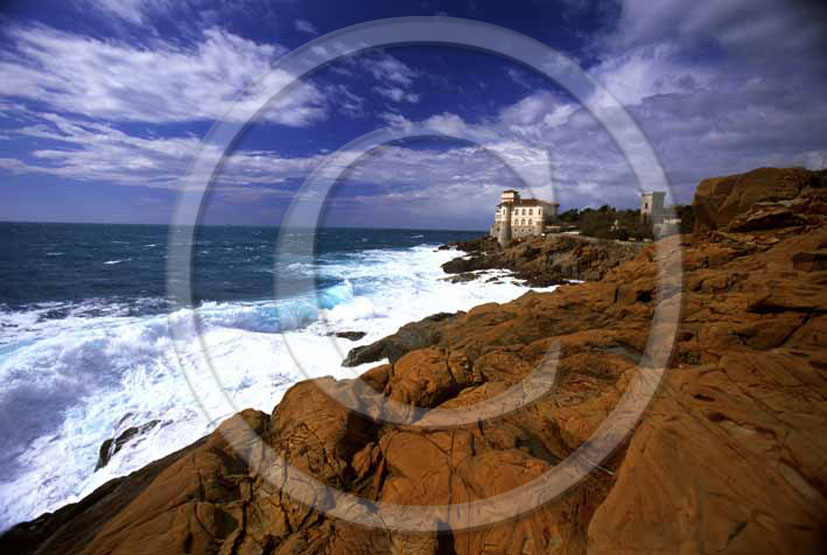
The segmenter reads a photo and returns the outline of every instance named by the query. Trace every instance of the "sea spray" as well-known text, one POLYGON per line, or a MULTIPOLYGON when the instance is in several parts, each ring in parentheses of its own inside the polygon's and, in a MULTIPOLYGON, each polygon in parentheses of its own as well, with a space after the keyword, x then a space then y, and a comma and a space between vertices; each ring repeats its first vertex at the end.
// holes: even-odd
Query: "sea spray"
MULTIPOLYGON (((0 525, 4 528, 81 498, 110 479, 127 474, 186 445, 214 429, 218 421, 208 422, 182 374, 169 332, 169 319, 185 319, 190 308, 179 308, 166 315, 162 298, 150 297, 121 302, 103 298, 66 302, 51 302, 0 309, 0 403, 8 439, 2 458, 4 470, 0 491, 2 498, 16 500, 0 508, 0 525), (95 471, 100 445, 126 427, 140 426, 155 419, 162 423, 125 444, 102 469, 95 471)), ((329 284, 316 290, 277 300, 203 300, 196 310, 201 336, 192 329, 180 354, 186 364, 197 364, 199 349, 205 344, 219 381, 238 409, 251 407, 270 412, 289 386, 302 379, 328 375, 343 378, 357 375, 366 368, 342 368, 339 364, 350 348, 378 340, 405 324, 436 312, 464 310, 485 302, 506 302, 528 290, 509 279, 458 284, 447 281, 439 265, 460 254, 455 251, 436 251, 437 243, 410 247, 358 250, 327 257, 312 268, 295 265, 285 271, 315 271, 317 283, 329 284), (330 331, 359 330, 367 334, 357 342, 328 336, 330 331), (276 311, 275 301, 287 307, 288 311, 276 311), (289 334, 290 351, 286 348, 283 334, 289 334)), ((214 383, 195 383, 199 402, 208 407, 222 406, 214 383)))

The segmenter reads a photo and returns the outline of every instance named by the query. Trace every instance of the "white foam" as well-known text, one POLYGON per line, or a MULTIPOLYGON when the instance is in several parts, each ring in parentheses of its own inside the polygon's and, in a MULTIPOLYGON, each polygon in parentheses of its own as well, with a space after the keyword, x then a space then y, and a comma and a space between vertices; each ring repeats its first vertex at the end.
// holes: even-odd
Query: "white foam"
MULTIPOLYGON (((57 410, 54 425, 20 448, 15 474, 0 485, 0 498, 16 502, 0 504, 0 529, 80 499, 110 479, 127 474, 186 445, 214 429, 217 422, 208 422, 182 374, 170 335, 168 315, 132 317, 121 306, 109 304, 101 316, 86 317, 91 307, 76 307, 60 320, 43 321, 42 315, 56 307, 45 304, 25 313, 0 312, 0 322, 10 325, 0 343, 0 407, 20 408, 15 399, 38 398, 38 405, 27 407, 37 422, 57 410), (127 443, 104 468, 94 472, 100 443, 131 426, 139 426, 154 419, 162 422, 140 438, 127 443)), ((439 266, 460 253, 423 246, 409 249, 366 251, 322 267, 320 274, 344 281, 315 295, 288 300, 290 317, 279 322, 273 302, 248 302, 206 303, 198 309, 203 340, 219 380, 238 409, 251 407, 270 412, 289 386, 301 379, 330 375, 342 378, 355 376, 366 368, 345 369, 339 364, 350 348, 376 341, 408 323, 438 312, 464 310, 485 302, 508 302, 528 290, 499 272, 500 282, 450 283, 439 266), (331 331, 366 331, 366 336, 358 342, 328 336, 331 331)), ((199 402, 216 412, 222 405, 221 395, 212 383, 198 383, 199 402)), ((186 364, 199 365, 201 344, 194 331, 181 347, 186 364)), ((187 310, 180 310, 169 318, 186 319, 187 310)), ((104 301, 89 301, 99 312, 104 301)))

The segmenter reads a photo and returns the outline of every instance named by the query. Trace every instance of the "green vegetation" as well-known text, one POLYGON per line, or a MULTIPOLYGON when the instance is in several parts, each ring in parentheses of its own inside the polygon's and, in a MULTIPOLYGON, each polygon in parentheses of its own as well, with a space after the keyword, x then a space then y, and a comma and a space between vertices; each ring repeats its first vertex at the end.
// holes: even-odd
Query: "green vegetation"
POLYGON ((638 210, 618 210, 606 204, 596 209, 587 208, 578 212, 576 224, 582 235, 604 239, 627 240, 639 240, 652 238, 651 226, 644 226, 639 223, 640 216, 638 210))
MULTIPOLYGON (((604 239, 625 240, 640 240, 653 239, 652 226, 640 224, 640 215, 638 210, 624 209, 616 209, 608 205, 603 205, 596 209, 586 208, 582 210, 570 209, 558 215, 558 223, 565 225, 575 225, 582 235, 604 239)), ((694 225, 694 217, 691 206, 687 205, 674 206, 675 217, 681 218, 680 233, 690 233, 694 225)))

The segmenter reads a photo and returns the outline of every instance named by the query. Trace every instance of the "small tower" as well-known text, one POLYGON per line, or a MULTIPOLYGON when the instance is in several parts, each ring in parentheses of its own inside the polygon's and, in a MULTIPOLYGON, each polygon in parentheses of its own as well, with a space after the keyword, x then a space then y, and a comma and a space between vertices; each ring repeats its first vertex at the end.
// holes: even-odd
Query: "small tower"
MULTIPOLYGON (((506 248, 511 243, 512 235, 511 231, 512 202, 503 202, 500 209, 502 213, 499 230, 498 241, 499 245, 503 248, 506 248)), ((504 192, 502 196, 506 196, 504 192)))
POLYGON ((501 204, 512 204, 519 203, 520 199, 520 195, 518 191, 514 190, 504 190, 501 195, 501 204))
POLYGON ((650 225, 661 223, 664 215, 664 208, 665 192, 661 191, 654 191, 641 193, 640 220, 641 224, 650 225))

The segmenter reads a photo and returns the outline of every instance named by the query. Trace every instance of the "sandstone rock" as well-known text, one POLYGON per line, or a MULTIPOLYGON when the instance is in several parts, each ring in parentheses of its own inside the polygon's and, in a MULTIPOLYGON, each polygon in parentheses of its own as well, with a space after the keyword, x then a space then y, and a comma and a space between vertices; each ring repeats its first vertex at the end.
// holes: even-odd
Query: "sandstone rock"
POLYGON ((805 220, 797 215, 788 207, 780 205, 757 203, 747 212, 739 215, 732 219, 726 227, 727 230, 737 232, 743 232, 773 229, 783 227, 795 226, 804 224, 805 220))
MULTIPOLYGON (((326 378, 300 383, 289 390, 271 416, 251 409, 233 417, 207 438, 130 476, 110 482, 80 502, 16 527, 0 537, 0 549, 10 553, 555 553, 821 553, 827 551, 827 351, 827 272, 820 266, 827 243, 827 227, 821 215, 808 212, 805 225, 746 231, 729 224, 768 198, 790 201, 790 209, 824 182, 820 173, 801 170, 759 170, 756 174, 717 179, 702 187, 697 205, 709 210, 703 232, 663 240, 667 266, 681 260, 685 278, 658 291, 654 248, 643 248, 634 259, 605 271, 599 281, 561 286, 552 293, 528 293, 507 304, 489 303, 456 315, 443 315, 405 326, 392 336, 352 355, 355 363, 387 357, 391 361, 365 372, 360 381, 326 378), (317 512, 303 499, 293 499, 266 479, 280 455, 317 480, 364 498, 417 506, 483 500, 526 483, 554 467, 586 443, 611 414, 640 371, 656 305, 680 302, 681 315, 667 378, 634 433, 588 477, 556 500, 503 522, 470 530, 443 523, 444 531, 421 534, 369 529, 317 512), (359 404, 358 392, 376 391, 404 404, 429 408, 465 408, 500 396, 542 363, 552 347, 560 354, 555 387, 535 401, 503 416, 450 429, 393 425, 348 411, 321 389, 321 384, 359 404), (714 196, 722 209, 708 206, 714 196)), ((601 251, 582 244, 571 251, 601 261, 601 251)))
POLYGON ((793 258, 793 269, 810 272, 827 270, 827 250, 821 251, 813 251, 796 253, 793 258))
POLYGON ((737 216, 747 213, 754 204, 761 202, 791 201, 798 197, 804 187, 814 181, 814 173, 800 168, 779 169, 775 168, 761 168, 746 173, 703 180, 697 188, 693 204, 696 232, 723 228, 737 216))
POLYGON ((603 240, 569 235, 554 234, 543 237, 531 237, 516 241, 506 249, 502 249, 489 237, 451 245, 470 254, 449 261, 441 266, 445 272, 459 275, 454 279, 465 281, 461 276, 477 276, 469 272, 490 269, 509 269, 518 278, 533 286, 543 287, 563 283, 569 280, 599 280, 612 268, 635 257, 642 247, 641 244, 603 240))
POLYGON ((369 345, 357 347, 351 350, 342 365, 346 367, 351 367, 387 358, 392 364, 409 351, 429 346, 438 340, 441 327, 457 315, 449 313, 439 313, 428 317, 418 322, 409 323, 402 327, 394 334, 369 345))

